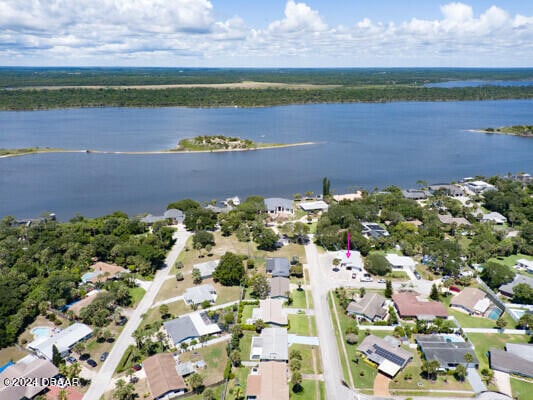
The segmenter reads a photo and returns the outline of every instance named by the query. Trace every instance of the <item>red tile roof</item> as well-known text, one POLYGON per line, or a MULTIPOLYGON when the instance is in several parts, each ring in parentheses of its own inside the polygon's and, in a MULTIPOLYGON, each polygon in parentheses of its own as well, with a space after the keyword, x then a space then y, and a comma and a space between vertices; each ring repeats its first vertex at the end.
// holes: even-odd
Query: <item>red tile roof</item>
POLYGON ((430 315, 432 316, 446 318, 448 315, 446 308, 441 302, 429 301, 419 299, 418 294, 410 292, 410 293, 395 293, 392 298, 400 316, 401 317, 417 317, 423 315, 430 315))

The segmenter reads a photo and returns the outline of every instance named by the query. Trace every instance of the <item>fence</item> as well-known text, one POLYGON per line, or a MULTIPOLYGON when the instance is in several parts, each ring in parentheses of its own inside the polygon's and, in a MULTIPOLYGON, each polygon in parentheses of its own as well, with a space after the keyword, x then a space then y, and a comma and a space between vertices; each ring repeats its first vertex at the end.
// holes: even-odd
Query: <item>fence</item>
POLYGON ((506 304, 501 301, 490 287, 478 277, 477 280, 478 283, 483 289, 486 293, 489 298, 502 310, 504 310, 510 315, 512 319, 516 322, 518 321, 518 317, 508 308, 506 304))

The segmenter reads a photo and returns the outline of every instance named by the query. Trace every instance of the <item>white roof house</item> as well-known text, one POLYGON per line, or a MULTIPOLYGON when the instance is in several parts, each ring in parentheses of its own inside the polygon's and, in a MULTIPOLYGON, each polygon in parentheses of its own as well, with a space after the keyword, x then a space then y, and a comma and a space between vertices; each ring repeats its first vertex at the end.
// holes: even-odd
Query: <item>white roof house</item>
POLYGON ((518 259, 516 262, 516 267, 526 269, 529 273, 533 272, 533 260, 522 259, 518 259))
POLYGON ((217 297, 215 288, 210 284, 204 284, 199 286, 195 286, 187 289, 186 290, 183 296, 184 301, 188 304, 200 304, 205 301, 210 301, 208 302, 214 303, 217 297))
POLYGON ((386 255, 386 260, 390 263, 393 268, 408 269, 414 269, 416 265, 416 262, 410 257, 404 256, 400 256, 396 254, 392 253, 390 253, 386 255))
POLYGON ((347 256, 346 251, 338 251, 333 253, 334 257, 340 260, 339 266, 344 268, 348 270, 354 270, 363 271, 363 261, 360 252, 354 250, 350 252, 350 257, 347 256))
POLYGON ((195 264, 194 263, 193 268, 197 268, 200 272, 202 279, 204 279, 208 278, 212 276, 214 271, 218 265, 220 260, 212 260, 202 263, 195 264))
POLYGON ((507 222, 507 218, 501 214, 497 212, 489 212, 491 213, 483 214, 483 215, 481 219, 481 222, 492 222, 496 224, 503 224, 507 222))
POLYGON ((479 180, 474 181, 465 183, 465 186, 472 191, 477 194, 483 193, 483 192, 491 190, 496 190, 496 188, 492 185, 486 182, 479 180))
POLYGON ((28 346, 29 349, 33 350, 36 354, 49 360, 52 360, 53 356, 53 348, 55 345, 62 356, 66 356, 74 345, 79 342, 91 337, 93 330, 88 326, 82 323, 74 323, 53 336, 33 341, 28 346))
POLYGON ((288 334, 286 328, 264 328, 259 337, 252 337, 252 341, 250 358, 254 360, 266 361, 270 360, 283 361, 288 361, 288 334))
POLYGON ((307 212, 318 211, 327 211, 329 207, 329 205, 325 202, 322 200, 318 201, 303 202, 299 204, 299 205, 302 210, 307 212))

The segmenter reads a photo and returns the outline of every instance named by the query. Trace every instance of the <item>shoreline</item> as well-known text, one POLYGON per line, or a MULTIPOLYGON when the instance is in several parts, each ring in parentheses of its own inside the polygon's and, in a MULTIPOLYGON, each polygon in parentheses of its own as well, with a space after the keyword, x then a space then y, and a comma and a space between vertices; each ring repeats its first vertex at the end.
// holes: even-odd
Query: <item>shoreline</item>
POLYGON ((506 135, 509 136, 523 137, 532 138, 533 136, 531 135, 516 133, 500 131, 491 131, 480 129, 468 129, 467 132, 481 133, 486 134, 506 135))
POLYGON ((52 153, 75 153, 98 154, 136 155, 174 154, 214 153, 243 152, 261 150, 270 150, 274 149, 295 147, 302 146, 315 145, 319 142, 297 142, 299 143, 279 144, 274 144, 242 149, 224 149, 202 150, 182 150, 176 149, 147 151, 119 151, 97 150, 79 150, 57 149, 45 149, 21 153, 17 153, 0 155, 0 159, 4 158, 19 157, 37 154, 52 153))

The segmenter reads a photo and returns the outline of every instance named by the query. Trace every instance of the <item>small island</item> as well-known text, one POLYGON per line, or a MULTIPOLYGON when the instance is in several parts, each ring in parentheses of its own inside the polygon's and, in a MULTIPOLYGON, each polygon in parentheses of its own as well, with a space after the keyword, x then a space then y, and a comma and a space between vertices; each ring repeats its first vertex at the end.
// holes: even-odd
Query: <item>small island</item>
POLYGON ((51 148, 47 147, 43 148, 37 147, 27 147, 29 148, 8 149, 0 148, 0 158, 28 155, 31 154, 46 153, 69 152, 68 150, 56 148, 51 148))
POLYGON ((515 125, 513 126, 501 127, 495 128, 489 127, 491 128, 486 128, 482 130, 479 130, 479 132, 490 134, 501 134, 518 136, 525 137, 533 137, 533 125, 515 125))
POLYGON ((239 151, 243 151, 261 149, 266 149, 314 144, 312 142, 294 143, 290 144, 270 143, 261 143, 255 142, 249 139, 244 139, 236 137, 229 137, 221 135, 214 135, 212 136, 197 136, 193 138, 184 139, 180 140, 176 148, 171 150, 175 152, 218 152, 239 151))

